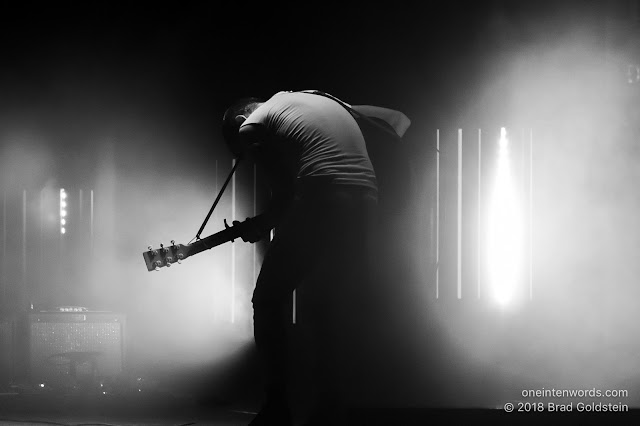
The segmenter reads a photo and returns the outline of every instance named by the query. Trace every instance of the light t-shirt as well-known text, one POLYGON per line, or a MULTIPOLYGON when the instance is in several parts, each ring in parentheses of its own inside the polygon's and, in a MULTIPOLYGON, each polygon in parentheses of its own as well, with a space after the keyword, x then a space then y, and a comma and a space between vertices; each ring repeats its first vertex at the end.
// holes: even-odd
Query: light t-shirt
POLYGON ((356 121, 346 109, 335 101, 320 95, 296 92, 278 92, 253 112, 241 126, 256 124, 264 126, 273 137, 270 141, 278 146, 271 147, 281 153, 291 171, 298 180, 317 177, 327 179, 333 184, 363 186, 377 191, 376 175, 369 157, 363 135, 356 121))

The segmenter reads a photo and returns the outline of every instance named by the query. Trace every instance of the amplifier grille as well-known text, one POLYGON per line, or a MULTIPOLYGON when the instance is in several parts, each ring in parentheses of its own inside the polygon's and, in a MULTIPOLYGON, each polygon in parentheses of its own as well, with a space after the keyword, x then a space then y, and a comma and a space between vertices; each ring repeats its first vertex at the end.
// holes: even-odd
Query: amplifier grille
POLYGON ((94 374, 94 368, 96 376, 111 376, 118 375, 123 369, 124 321, 124 316, 116 314, 98 314, 86 313, 80 314, 61 313, 31 314, 29 323, 30 331, 30 376, 33 381, 47 381, 73 374, 72 363, 76 366, 75 374, 94 374))

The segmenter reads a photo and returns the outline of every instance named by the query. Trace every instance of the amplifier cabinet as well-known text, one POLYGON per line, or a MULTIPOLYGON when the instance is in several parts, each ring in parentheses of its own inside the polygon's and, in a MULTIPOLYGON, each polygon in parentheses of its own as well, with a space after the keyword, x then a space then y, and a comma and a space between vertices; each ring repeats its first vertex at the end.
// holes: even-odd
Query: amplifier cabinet
POLYGON ((28 324, 29 338, 29 376, 33 382, 44 382, 81 374, 101 377, 116 376, 123 371, 125 315, 107 312, 41 312, 29 314, 28 324))

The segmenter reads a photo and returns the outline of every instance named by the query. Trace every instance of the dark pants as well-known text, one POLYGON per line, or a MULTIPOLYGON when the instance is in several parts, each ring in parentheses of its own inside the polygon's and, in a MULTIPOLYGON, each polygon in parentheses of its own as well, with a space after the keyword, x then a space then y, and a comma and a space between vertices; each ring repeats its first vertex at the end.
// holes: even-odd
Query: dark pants
POLYGON ((317 357, 325 366, 317 378, 325 381, 318 386, 322 388, 332 383, 335 378, 328 374, 334 364, 332 360, 338 350, 334 347, 333 334, 346 314, 338 301, 349 293, 366 291, 367 252, 369 232, 376 205, 376 194, 364 188, 335 185, 335 186, 308 187, 295 199, 278 228, 265 256, 253 297, 255 342, 266 367, 267 397, 284 398, 287 381, 288 355, 287 330, 291 321, 291 303, 293 290, 300 286, 312 300, 303 306, 303 314, 312 324, 313 340, 316 344, 317 357))

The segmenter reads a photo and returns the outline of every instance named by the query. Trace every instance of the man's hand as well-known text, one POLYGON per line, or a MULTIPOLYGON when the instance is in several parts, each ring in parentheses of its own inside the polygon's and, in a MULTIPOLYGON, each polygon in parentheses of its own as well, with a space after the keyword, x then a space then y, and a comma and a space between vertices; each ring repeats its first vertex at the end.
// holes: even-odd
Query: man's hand
POLYGON ((260 240, 264 235, 264 233, 259 225, 259 219, 255 218, 247 218, 244 222, 237 221, 233 221, 233 226, 239 226, 240 234, 243 241, 246 242, 254 243, 260 240))

